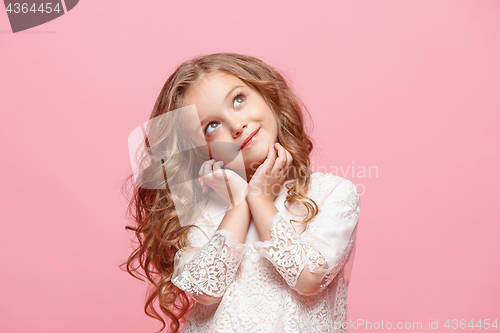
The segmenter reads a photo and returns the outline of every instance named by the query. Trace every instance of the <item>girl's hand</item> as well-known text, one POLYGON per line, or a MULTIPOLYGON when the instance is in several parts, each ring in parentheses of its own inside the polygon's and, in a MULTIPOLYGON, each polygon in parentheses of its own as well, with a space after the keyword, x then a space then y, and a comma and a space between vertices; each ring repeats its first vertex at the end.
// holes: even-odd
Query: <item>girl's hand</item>
POLYGON ((279 193, 283 184, 287 177, 289 169, 293 161, 291 154, 278 143, 276 143, 269 147, 268 155, 264 163, 260 165, 251 179, 248 185, 248 194, 247 199, 248 201, 261 200, 273 202, 275 198, 279 193), (276 149, 278 153, 278 155, 276 159, 276 149))
POLYGON ((235 172, 229 169, 222 169, 224 162, 220 161, 216 162, 215 158, 205 162, 201 166, 199 173, 199 177, 220 196, 227 202, 231 204, 231 200, 227 186, 226 181, 227 180, 235 205, 245 200, 247 192, 248 186, 247 182, 235 172))

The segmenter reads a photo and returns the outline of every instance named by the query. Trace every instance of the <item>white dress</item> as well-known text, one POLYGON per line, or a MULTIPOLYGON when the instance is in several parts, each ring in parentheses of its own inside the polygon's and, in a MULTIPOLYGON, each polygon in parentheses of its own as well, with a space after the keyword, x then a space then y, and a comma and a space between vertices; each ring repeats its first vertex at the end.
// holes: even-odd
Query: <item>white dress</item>
MULTIPOLYGON (((221 199, 213 203, 196 225, 203 229, 206 235, 196 228, 191 228, 188 237, 191 246, 176 253, 172 281, 176 286, 192 295, 223 296, 220 302, 208 306, 196 302, 183 328, 182 333, 200 332, 237 333, 326 332, 346 332, 347 290, 355 249, 356 229, 360 211, 359 191, 350 180, 327 173, 316 172, 312 175, 308 194, 319 207, 319 214, 306 225, 289 221, 303 219, 288 212, 284 205, 286 190, 285 185, 273 203, 279 211, 270 221, 271 240, 262 242, 252 219, 244 244, 230 238, 230 231, 217 229, 227 209, 226 203, 221 199), (303 295, 294 288, 297 279, 303 269, 325 274, 320 291, 313 295, 303 295)), ((295 205, 289 208, 296 213, 295 209, 301 209, 295 205)))

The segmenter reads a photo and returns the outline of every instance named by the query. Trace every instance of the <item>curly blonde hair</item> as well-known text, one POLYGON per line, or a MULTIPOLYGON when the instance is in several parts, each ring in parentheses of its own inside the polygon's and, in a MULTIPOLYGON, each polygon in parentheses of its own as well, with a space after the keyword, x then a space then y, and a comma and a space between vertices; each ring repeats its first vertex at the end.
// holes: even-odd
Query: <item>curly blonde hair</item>
MULTIPOLYGON (((169 327, 172 332, 177 332, 196 302, 185 292, 176 287, 171 281, 174 270, 174 258, 177 251, 189 245, 188 230, 196 225, 181 225, 179 218, 181 213, 196 217, 201 207, 205 207, 209 204, 203 194, 204 189, 195 182, 185 182, 197 178, 199 168, 206 158, 193 150, 188 154, 173 154, 191 148, 182 145, 190 145, 177 138, 183 126, 172 118, 167 122, 157 122, 156 137, 147 137, 147 152, 150 156, 161 157, 154 159, 141 175, 142 180, 148 179, 147 185, 132 182, 134 175, 129 175, 124 184, 124 192, 129 193, 126 185, 130 183, 132 190, 132 197, 126 195, 129 200, 127 214, 134 222, 134 226, 126 226, 126 230, 133 230, 139 244, 121 266, 126 265, 127 272, 138 279, 143 280, 140 276, 145 277, 151 283, 144 308, 147 315, 160 321, 163 325, 159 332, 166 328, 166 322, 154 307, 154 301, 158 298, 160 308, 170 321, 169 327), (174 171, 177 184, 184 184, 184 188, 173 193, 165 181, 165 167, 174 171), (192 207, 189 202, 199 202, 205 200, 202 206, 192 207), (174 198, 181 202, 186 205, 174 205, 174 198)), ((288 176, 286 204, 301 204, 307 211, 303 220, 294 222, 307 223, 318 214, 318 206, 307 194, 310 182, 309 155, 313 148, 313 143, 305 131, 304 114, 310 115, 305 106, 293 93, 283 76, 277 70, 255 57, 232 53, 217 53, 197 57, 181 64, 166 81, 155 103, 150 120, 185 106, 184 97, 190 86, 199 81, 203 75, 214 73, 223 73, 235 76, 260 93, 274 114, 278 122, 278 142, 293 156, 293 163, 288 176)))

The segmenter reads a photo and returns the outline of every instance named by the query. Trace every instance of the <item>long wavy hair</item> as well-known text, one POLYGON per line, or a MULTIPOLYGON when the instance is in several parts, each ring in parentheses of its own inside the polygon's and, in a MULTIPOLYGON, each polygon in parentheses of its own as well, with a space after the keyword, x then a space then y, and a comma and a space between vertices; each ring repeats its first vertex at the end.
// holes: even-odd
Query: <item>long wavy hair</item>
MULTIPOLYGON (((196 152, 189 140, 180 140, 183 130, 181 122, 174 116, 165 121, 155 122, 155 134, 146 138, 143 160, 153 157, 138 178, 132 174, 125 180, 123 189, 129 202, 127 216, 134 221, 134 225, 125 228, 134 232, 138 244, 129 257, 121 266, 126 266, 126 271, 137 279, 147 278, 150 283, 144 310, 147 315, 160 321, 163 325, 159 332, 166 328, 166 322, 154 307, 154 301, 158 299, 160 309, 168 319, 171 332, 178 332, 196 302, 184 291, 176 287, 171 281, 174 270, 174 257, 177 252, 189 245, 188 232, 190 228, 197 227, 193 224, 181 225, 180 216, 198 216, 201 211, 211 203, 206 200, 207 188, 198 182, 188 181, 197 178, 199 168, 203 162, 207 160, 207 156, 196 152), (165 169, 171 170, 176 184, 180 184, 174 194, 166 183, 165 169), (202 201, 202 205, 194 207, 189 203, 202 201), (185 151, 190 151, 186 154, 174 154, 185 151)), ((299 223, 309 223, 318 213, 318 206, 307 194, 310 182, 309 155, 314 146, 305 129, 304 115, 310 116, 306 107, 292 91, 283 76, 275 68, 252 56, 230 53, 217 53, 197 57, 181 64, 167 80, 157 99, 149 120, 166 119, 159 116, 186 106, 184 97, 189 88, 204 75, 215 73, 221 73, 233 75, 260 93, 276 117, 278 124, 278 142, 293 156, 293 164, 287 177, 287 195, 285 204, 297 204, 303 209, 304 217, 299 223)))

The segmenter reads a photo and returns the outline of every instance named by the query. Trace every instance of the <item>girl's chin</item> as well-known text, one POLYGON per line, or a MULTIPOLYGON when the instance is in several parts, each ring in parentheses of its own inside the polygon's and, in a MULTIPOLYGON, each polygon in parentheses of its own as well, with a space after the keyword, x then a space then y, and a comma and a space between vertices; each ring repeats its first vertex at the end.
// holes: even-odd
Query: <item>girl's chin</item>
POLYGON ((249 164, 245 163, 246 164, 242 167, 238 168, 232 167, 232 165, 228 165, 227 168, 230 169, 248 181, 248 175, 253 175, 258 168, 262 163, 263 162, 254 162, 249 164))
POLYGON ((245 160, 245 157, 241 155, 239 156, 234 160, 227 164, 225 164, 227 168, 234 169, 252 169, 252 168, 256 170, 266 159, 267 157, 267 153, 256 158, 253 155, 251 159, 249 155, 245 160))

